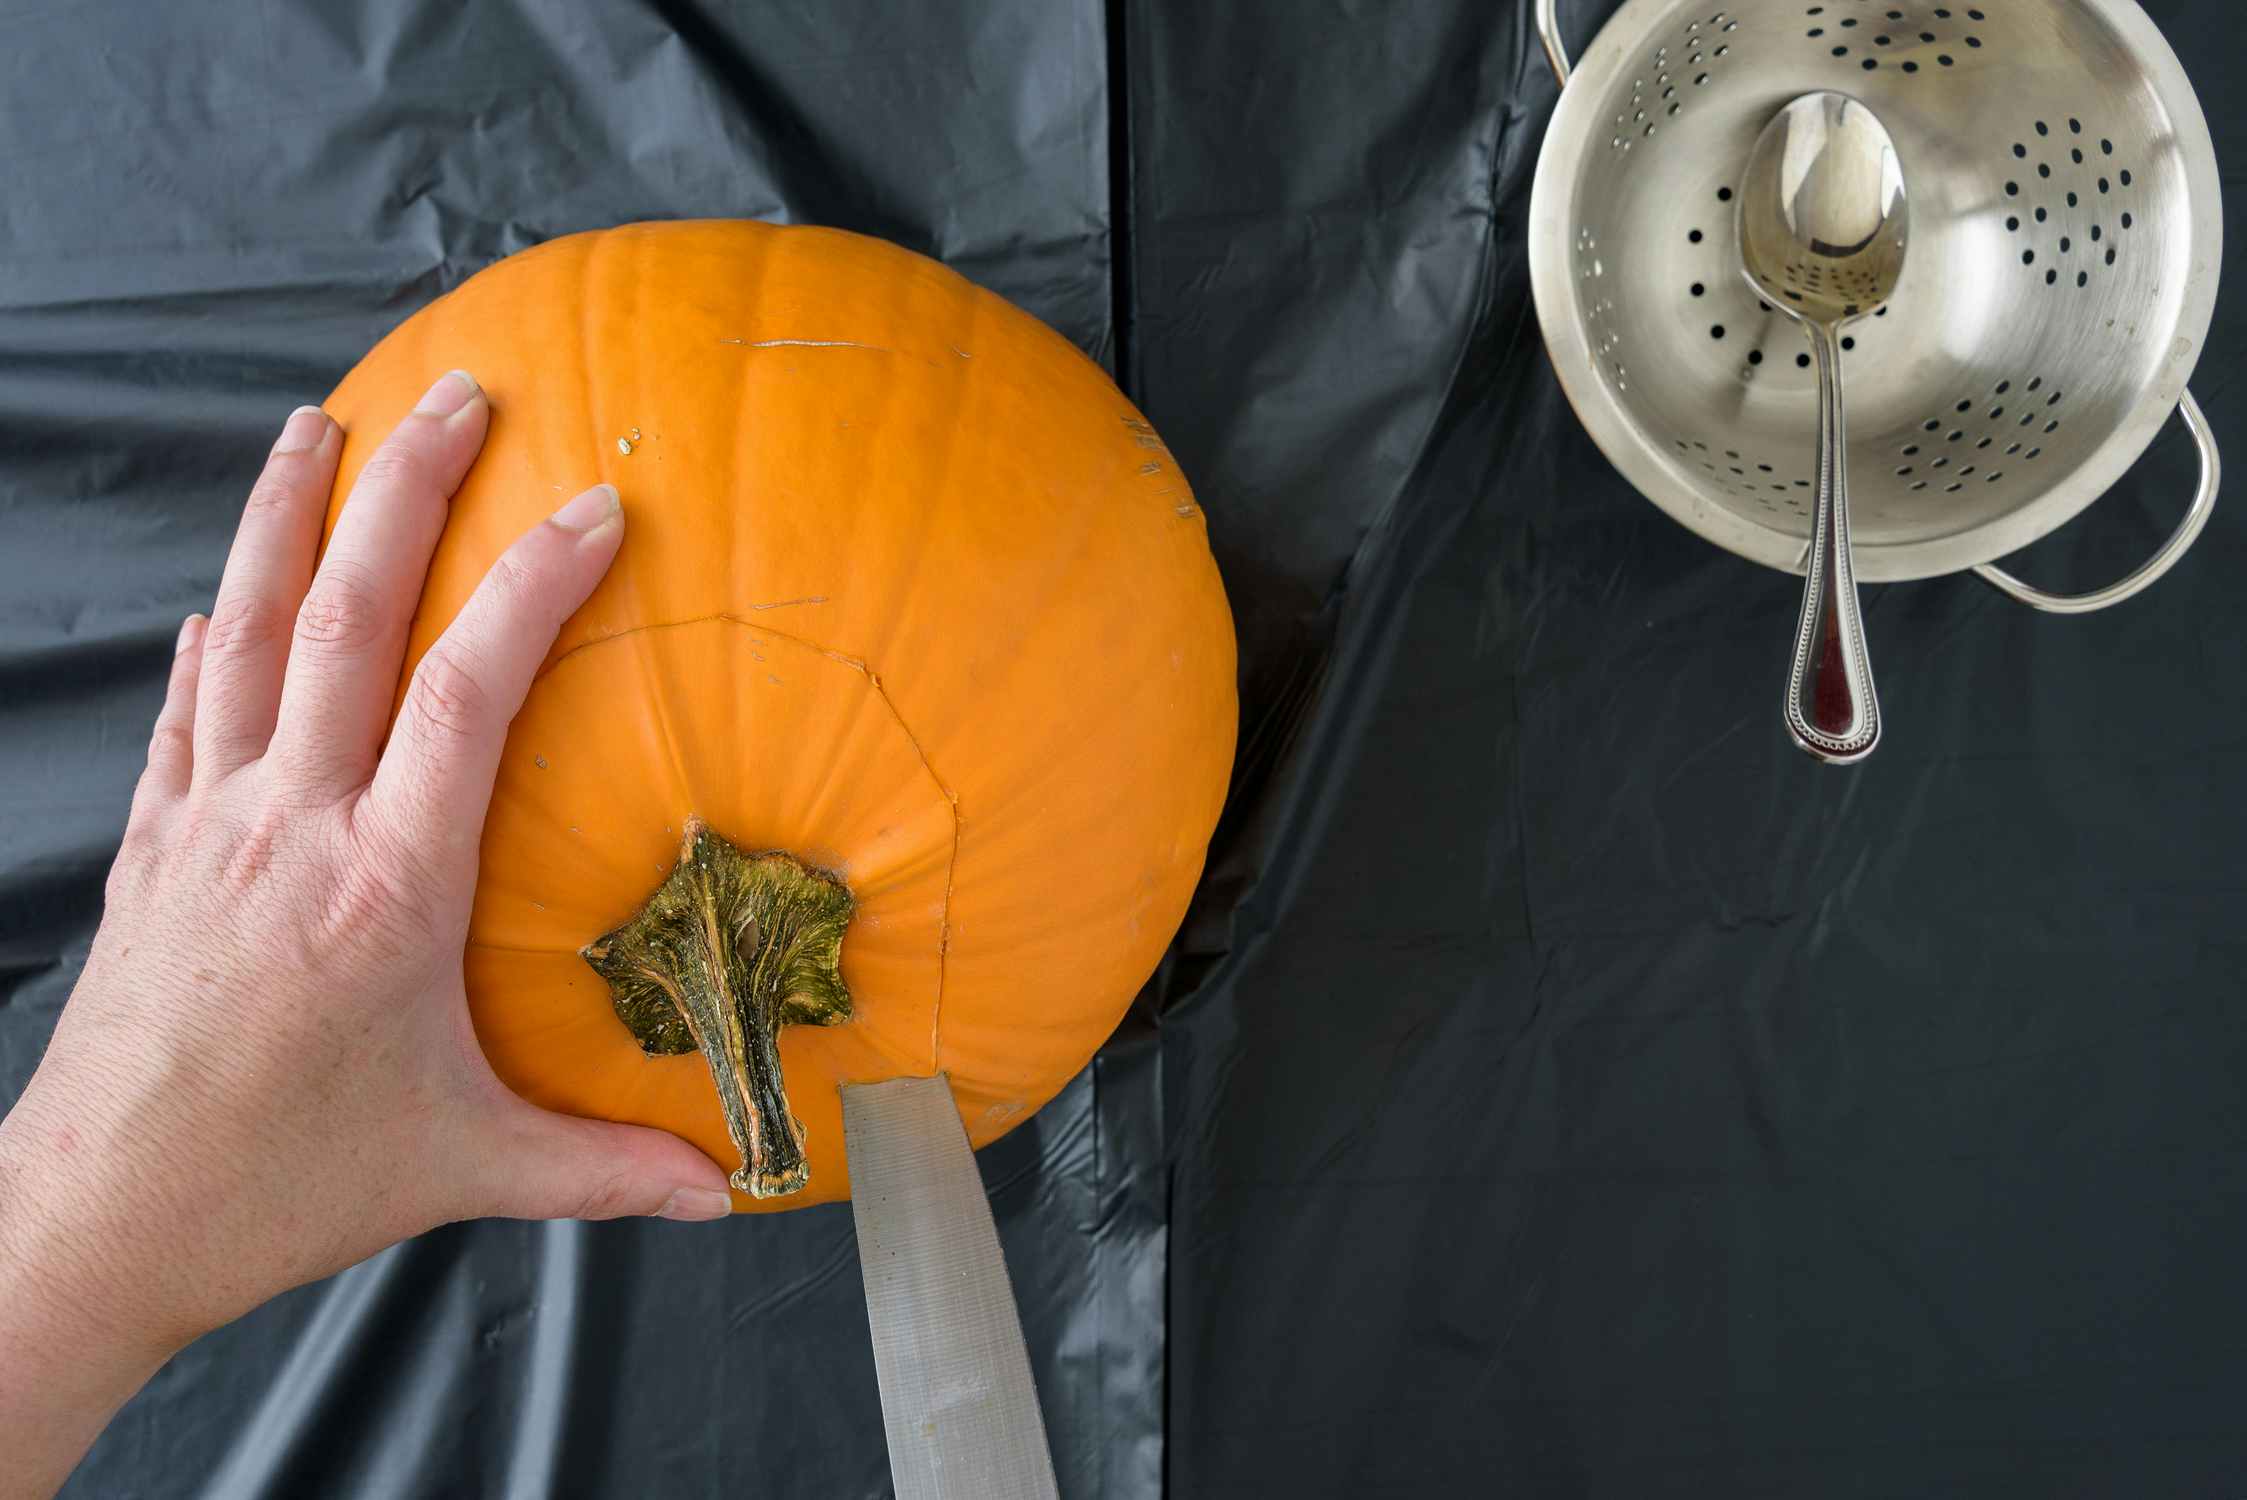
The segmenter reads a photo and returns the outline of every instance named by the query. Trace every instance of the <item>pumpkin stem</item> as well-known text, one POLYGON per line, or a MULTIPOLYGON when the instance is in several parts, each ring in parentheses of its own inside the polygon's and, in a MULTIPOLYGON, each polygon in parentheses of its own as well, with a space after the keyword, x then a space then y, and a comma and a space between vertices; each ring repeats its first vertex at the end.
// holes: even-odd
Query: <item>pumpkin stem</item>
POLYGON ((839 973, 840 945, 855 906, 848 886, 782 852, 748 855, 697 819, 688 819, 678 862, 636 917, 582 949, 580 954, 609 985, 617 1014, 650 1057, 678 1055, 699 1049, 713 1077, 727 1126, 743 1165, 730 1176, 733 1187, 760 1198, 795 1193, 809 1181, 802 1126, 788 1107, 777 1042, 783 1025, 837 1025, 851 1014, 851 999, 839 973))

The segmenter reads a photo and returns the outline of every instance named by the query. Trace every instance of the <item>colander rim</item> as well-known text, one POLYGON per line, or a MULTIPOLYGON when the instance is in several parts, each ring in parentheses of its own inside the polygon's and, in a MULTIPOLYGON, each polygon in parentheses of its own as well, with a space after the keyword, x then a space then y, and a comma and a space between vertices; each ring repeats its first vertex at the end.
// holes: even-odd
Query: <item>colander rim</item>
MULTIPOLYGON (((1575 63, 1548 125, 1533 181, 1528 239, 1532 292, 1549 357, 1571 407, 1608 460, 1646 498, 1701 537, 1747 559, 1792 575, 1803 573, 1808 542, 1719 507, 1672 481, 1666 456, 1600 377, 1575 293, 1571 258, 1582 163, 1603 128, 1598 101, 1612 82, 1694 0, 1624 0, 1575 63)), ((2060 528, 2104 495, 2149 448, 2183 397, 2211 326, 2224 238, 2220 182, 2206 116, 2179 58, 2137 0, 2042 0, 2091 12, 2109 25, 2137 59, 2176 130, 2191 211, 2189 272, 2165 359, 2120 423, 2084 461, 2029 504, 1957 533, 1917 541, 1855 544, 1854 557, 1861 582, 1904 581, 1946 575, 2000 559, 2060 528)))

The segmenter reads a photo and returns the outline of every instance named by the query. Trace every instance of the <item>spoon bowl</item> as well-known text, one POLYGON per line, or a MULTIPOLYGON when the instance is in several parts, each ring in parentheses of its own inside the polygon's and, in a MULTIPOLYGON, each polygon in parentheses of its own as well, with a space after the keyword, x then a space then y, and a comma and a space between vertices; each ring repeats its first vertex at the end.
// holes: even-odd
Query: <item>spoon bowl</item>
POLYGON ((1784 705, 1785 722, 1797 745, 1829 764, 1860 761, 1878 745, 1880 718, 1854 578, 1849 532, 1839 331, 1853 319, 1873 314, 1894 294, 1908 249, 1909 214, 1900 162, 1889 134, 1871 110, 1847 95, 1823 90, 1794 99, 1765 126, 1750 156, 1739 197, 1738 226, 1744 275, 1764 302, 1802 325, 1810 340, 1820 383, 1818 483, 1805 592, 1784 705))

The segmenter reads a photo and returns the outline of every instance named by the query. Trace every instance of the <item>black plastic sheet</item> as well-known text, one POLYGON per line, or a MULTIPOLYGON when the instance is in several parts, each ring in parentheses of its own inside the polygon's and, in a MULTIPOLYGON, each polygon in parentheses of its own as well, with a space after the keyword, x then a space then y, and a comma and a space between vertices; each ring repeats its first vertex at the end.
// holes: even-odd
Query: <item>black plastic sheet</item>
MULTIPOLYGON (((409 312, 497 257, 563 232, 644 217, 737 215, 832 223, 899 239, 1022 303, 1111 365, 1162 430, 1205 500, 1243 638, 1244 735, 1235 797, 1180 945, 1102 1058, 1033 1122, 983 1156, 1067 1495, 2217 1495, 2247 1472, 2247 920, 2247 520, 2223 506, 2194 557, 2144 599, 2085 621, 2035 617, 1964 578, 1870 590, 1889 739, 1865 768, 1823 772, 1786 746, 1774 705, 1797 587, 1686 534, 1612 474, 1560 399, 1536 332, 1523 245, 1528 189, 1554 90, 1519 0, 1310 3, 382 5, 103 2, 0 12, 0 1099, 28 1077, 84 957, 178 618, 209 603, 240 500, 274 427, 409 312)), ((82 1497, 734 1495, 747 1452, 771 1494, 882 1495, 888 1476, 847 1208, 709 1226, 472 1224, 443 1230, 274 1304, 184 1352, 119 1416, 68 1490, 82 1497)), ((2172 434, 2105 501, 2018 563, 2049 587, 2105 583, 2159 543, 2190 492, 2190 447, 2172 434)), ((2155 0, 2208 109, 2222 163, 2247 162, 2246 37, 2224 0, 2155 0)), ((2247 452, 2235 273, 2195 383, 2220 439, 2247 452)), ((1579 45, 1613 5, 1561 0, 1579 45)))

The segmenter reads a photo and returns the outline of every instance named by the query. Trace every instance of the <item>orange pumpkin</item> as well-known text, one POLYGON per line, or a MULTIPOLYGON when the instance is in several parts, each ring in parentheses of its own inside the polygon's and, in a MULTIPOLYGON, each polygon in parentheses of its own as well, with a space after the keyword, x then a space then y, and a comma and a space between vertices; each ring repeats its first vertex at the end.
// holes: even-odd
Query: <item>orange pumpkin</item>
POLYGON ((568 494, 605 478, 623 494, 628 532, 612 572, 561 634, 511 733, 486 828, 465 966, 473 1024, 501 1078, 542 1107, 672 1130, 739 1171, 737 1208, 784 1207, 847 1197, 839 1085, 944 1073, 976 1146, 1024 1121, 1088 1061, 1159 959, 1195 886, 1227 783, 1236 730, 1234 638, 1202 516, 1170 453, 1098 367, 1037 320, 926 258, 850 233, 737 222, 641 224, 557 240, 494 265, 406 321, 349 374, 326 405, 348 433, 330 517, 379 440, 444 368, 473 370, 494 404, 488 443, 455 502, 409 639, 408 674, 502 549, 568 494))

